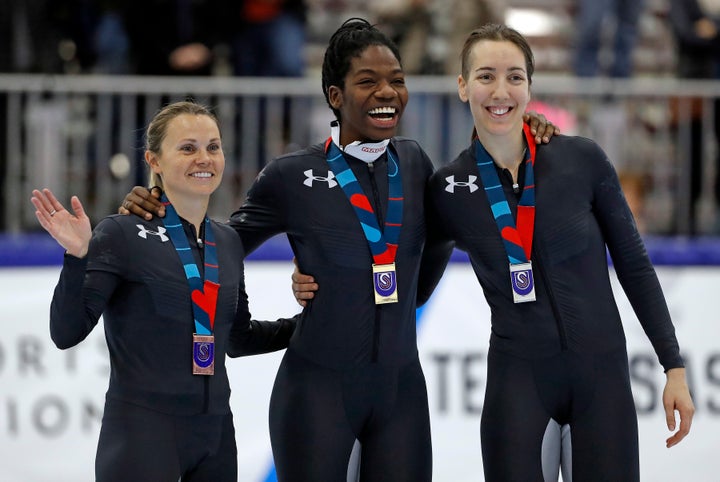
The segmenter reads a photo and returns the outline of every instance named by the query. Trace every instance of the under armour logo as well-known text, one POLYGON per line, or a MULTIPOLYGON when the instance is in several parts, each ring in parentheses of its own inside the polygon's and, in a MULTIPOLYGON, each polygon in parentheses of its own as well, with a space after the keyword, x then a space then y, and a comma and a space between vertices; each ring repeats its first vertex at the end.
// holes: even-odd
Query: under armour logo
POLYGON ((328 177, 316 176, 314 175, 312 169, 304 171, 306 178, 303 183, 305 185, 309 187, 313 187, 313 181, 324 182, 328 182, 328 188, 333 188, 338 184, 332 171, 328 171, 328 177))
POLYGON ((454 193, 455 191, 455 187, 468 187, 471 194, 480 188, 474 183, 477 179, 477 176, 471 175, 468 176, 468 181, 455 181, 455 177, 456 176, 452 175, 445 178, 448 183, 445 189, 447 192, 454 193))
POLYGON ((164 234, 167 231, 165 227, 158 227, 158 231, 149 230, 142 225, 138 224, 136 225, 139 229, 138 236, 144 239, 147 239, 147 234, 149 234, 160 237, 161 241, 164 242, 168 241, 170 239, 164 234))

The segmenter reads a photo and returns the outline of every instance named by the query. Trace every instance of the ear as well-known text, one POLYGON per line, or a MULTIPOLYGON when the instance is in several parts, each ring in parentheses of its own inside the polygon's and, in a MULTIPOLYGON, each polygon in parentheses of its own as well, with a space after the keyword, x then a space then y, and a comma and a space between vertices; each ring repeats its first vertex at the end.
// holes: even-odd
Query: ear
POLYGON ((457 78, 458 86, 458 93, 459 97, 462 102, 466 103, 468 102, 468 98, 466 90, 467 90, 467 85, 462 75, 458 75, 458 80, 457 78))
POLYGON ((146 163, 148 164, 154 173, 161 174, 161 169, 159 164, 158 159, 156 154, 148 150, 146 150, 144 155, 146 163))
POLYGON ((332 108, 338 110, 342 107, 343 101, 343 97, 342 90, 338 86, 332 85, 328 87, 328 99, 330 104, 332 108))

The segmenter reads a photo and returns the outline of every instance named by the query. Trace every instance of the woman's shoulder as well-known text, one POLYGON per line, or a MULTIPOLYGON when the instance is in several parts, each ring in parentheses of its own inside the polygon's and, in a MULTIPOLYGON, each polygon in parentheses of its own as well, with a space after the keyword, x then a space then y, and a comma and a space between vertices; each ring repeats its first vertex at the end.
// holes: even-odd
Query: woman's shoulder
POLYGON ((474 149, 472 145, 470 145, 462 151, 451 161, 439 167, 433 177, 444 177, 458 172, 467 170, 468 168, 474 170, 476 165, 474 155, 474 149))
POLYGON ((235 229, 226 222, 211 218, 210 217, 210 221, 212 225, 213 230, 223 236, 231 236, 239 241, 240 238, 235 229))
POLYGON ((123 243, 133 240, 137 240, 141 241, 156 238, 163 242, 165 242, 169 240, 163 219, 156 216, 149 220, 133 215, 128 215, 112 214, 99 221, 93 231, 93 242, 105 244, 122 242, 123 243))
POLYGON ((281 179, 290 173, 293 173, 299 170, 301 171, 320 163, 325 163, 325 154, 323 144, 319 143, 305 148, 283 154, 274 158, 264 166, 258 176, 258 180, 265 176, 265 184, 271 180, 282 182, 281 179))
POLYGON ((112 229, 120 231, 129 230, 136 231, 140 225, 147 229, 155 229, 159 226, 163 226, 163 219, 155 216, 150 220, 147 220, 141 217, 132 214, 128 215, 112 214, 105 217, 98 222, 96 229, 102 227, 105 229, 112 229))
POLYGON ((325 158, 324 143, 317 143, 307 147, 283 154, 273 159, 271 163, 282 165, 286 165, 290 163, 301 162, 308 158, 320 157, 325 158))
POLYGON ((414 169, 424 177, 428 178, 434 170, 432 161, 419 143, 413 139, 405 137, 392 137, 390 143, 390 149, 396 154, 399 159, 401 166, 414 169))
POLYGON ((597 142, 590 138, 576 135, 567 135, 562 134, 554 136, 548 144, 542 144, 538 146, 538 152, 546 152, 551 153, 555 152, 572 151, 579 153, 592 154, 598 155, 603 154, 603 150, 597 142))
POLYGON ((144 219, 134 215, 127 215, 113 214, 105 217, 100 220, 95 227, 95 231, 101 230, 107 232, 120 232, 129 228, 139 223, 148 223, 144 219))
POLYGON ((244 259, 246 253, 245 252, 240 235, 238 234, 236 230, 226 223, 211 218, 211 222, 213 233, 217 247, 219 253, 229 253, 234 256, 238 256, 238 259, 244 259))
POLYGON ((546 165, 555 169, 577 169, 588 175, 594 173, 599 176, 604 176, 614 168, 612 162, 599 144, 591 138, 581 136, 563 135, 553 136, 549 143, 538 146, 536 161, 540 165, 546 165))
POLYGON ((393 149, 400 155, 419 155, 424 157, 428 157, 425 151, 416 139, 400 136, 391 138, 390 143, 393 149))

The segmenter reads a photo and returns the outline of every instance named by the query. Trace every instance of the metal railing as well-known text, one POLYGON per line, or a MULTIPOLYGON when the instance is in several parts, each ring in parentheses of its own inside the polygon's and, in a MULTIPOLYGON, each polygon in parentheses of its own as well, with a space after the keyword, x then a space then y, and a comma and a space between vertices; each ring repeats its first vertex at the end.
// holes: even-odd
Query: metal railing
MULTIPOLYGON (((211 215, 223 219, 238 207, 260 168, 272 157, 325 139, 332 116, 321 93, 319 78, 285 79, 224 77, 196 78, 12 75, 0 75, 0 166, 3 177, 2 231, 14 233, 38 229, 29 198, 32 187, 51 187, 65 203, 70 194, 79 195, 93 221, 115 211, 130 186, 146 183, 142 149, 144 127, 155 111, 167 102, 191 97, 214 108, 221 121, 227 163, 223 185, 213 197, 211 215)), ((720 97, 720 82, 641 78, 618 80, 536 76, 532 85, 534 107, 563 128, 564 132, 594 138, 606 151, 624 178, 640 180, 643 204, 638 212, 648 233, 711 233, 717 212, 712 191, 717 147, 714 132, 714 100, 720 97), (691 140, 697 133, 702 143, 698 161, 702 182, 698 203, 691 202, 691 140)), ((455 77, 410 77, 407 82, 412 96, 399 130, 402 135, 418 139, 437 166, 452 159, 469 144, 471 121, 468 107, 458 100, 455 77)))

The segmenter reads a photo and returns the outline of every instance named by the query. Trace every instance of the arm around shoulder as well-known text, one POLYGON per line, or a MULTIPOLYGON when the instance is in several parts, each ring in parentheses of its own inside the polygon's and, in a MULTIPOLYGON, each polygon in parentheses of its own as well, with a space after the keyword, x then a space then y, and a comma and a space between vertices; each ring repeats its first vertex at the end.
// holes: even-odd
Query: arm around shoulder
POLYGON ((233 228, 241 238, 246 255, 251 253, 265 241, 274 235, 286 230, 286 222, 285 191, 277 163, 275 159, 262 170, 249 190, 246 200, 240 208, 232 214, 227 224, 233 228))

